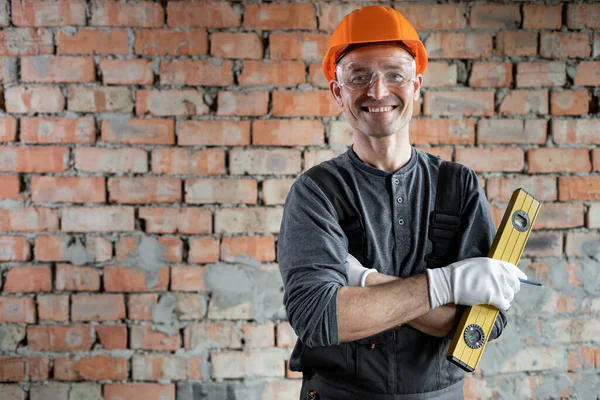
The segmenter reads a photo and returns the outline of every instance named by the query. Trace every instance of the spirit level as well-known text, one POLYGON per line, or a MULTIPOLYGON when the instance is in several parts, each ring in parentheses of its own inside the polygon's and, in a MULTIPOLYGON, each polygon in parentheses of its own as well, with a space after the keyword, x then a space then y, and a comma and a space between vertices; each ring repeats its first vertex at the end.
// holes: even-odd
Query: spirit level
MULTIPOLYGON (((517 265, 520 259, 533 225, 538 214, 541 204, 536 198, 520 187, 514 191, 488 254, 490 258, 506 261, 517 265)), ((447 354, 447 359, 468 372, 473 372, 478 365, 486 345, 499 310, 492 305, 478 305, 469 307, 465 310, 455 333, 447 354)))

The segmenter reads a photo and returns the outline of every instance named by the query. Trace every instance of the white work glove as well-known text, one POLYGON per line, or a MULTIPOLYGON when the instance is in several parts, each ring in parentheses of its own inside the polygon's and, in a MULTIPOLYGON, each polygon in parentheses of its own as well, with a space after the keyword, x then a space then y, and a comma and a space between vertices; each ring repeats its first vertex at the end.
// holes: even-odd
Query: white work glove
POLYGON ((432 309, 444 304, 452 303, 470 306, 482 304, 489 304, 501 310, 507 310, 516 293, 520 290, 520 279, 527 279, 526 275, 512 263, 485 257, 467 259, 456 262, 445 267, 433 269, 426 269, 429 282, 429 289, 430 305, 432 309))
POLYGON ((377 270, 365 268, 357 259, 350 254, 349 253, 345 263, 348 265, 348 286, 356 286, 365 287, 365 282, 366 278, 370 273, 377 272, 377 270))

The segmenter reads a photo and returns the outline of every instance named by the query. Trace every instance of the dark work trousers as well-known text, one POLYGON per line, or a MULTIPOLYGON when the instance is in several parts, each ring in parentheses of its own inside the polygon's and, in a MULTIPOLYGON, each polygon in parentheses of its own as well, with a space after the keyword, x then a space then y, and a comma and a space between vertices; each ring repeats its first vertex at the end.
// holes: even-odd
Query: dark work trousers
POLYGON ((377 394, 365 392, 361 393, 347 391, 341 383, 332 381, 315 374, 309 379, 304 378, 299 400, 463 400, 464 398, 462 389, 464 381, 460 381, 446 388, 434 392, 414 394, 395 395, 377 394))

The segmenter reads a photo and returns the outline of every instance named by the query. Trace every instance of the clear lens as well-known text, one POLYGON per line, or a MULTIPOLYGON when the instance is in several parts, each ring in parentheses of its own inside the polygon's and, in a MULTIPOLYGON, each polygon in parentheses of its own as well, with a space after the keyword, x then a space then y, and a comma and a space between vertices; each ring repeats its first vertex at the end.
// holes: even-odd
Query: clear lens
POLYGON ((373 59, 367 62, 356 62, 342 63, 336 67, 337 78, 340 85, 344 86, 352 90, 359 90, 369 88, 379 76, 389 88, 401 88, 414 80, 416 76, 416 64, 413 59, 399 58, 385 58, 383 59, 373 59))

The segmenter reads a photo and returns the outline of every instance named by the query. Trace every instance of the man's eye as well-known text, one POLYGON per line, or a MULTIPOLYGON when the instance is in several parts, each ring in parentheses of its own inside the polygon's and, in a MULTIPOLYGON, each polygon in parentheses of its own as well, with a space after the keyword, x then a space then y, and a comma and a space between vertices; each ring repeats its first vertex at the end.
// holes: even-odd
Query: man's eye
POLYGON ((353 76, 350 81, 353 83, 363 83, 369 81, 368 76, 364 75, 356 75, 358 76, 353 76))
POLYGON ((388 74, 388 78, 394 81, 404 81, 405 79, 405 78, 402 74, 394 73, 389 75, 388 74))

